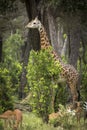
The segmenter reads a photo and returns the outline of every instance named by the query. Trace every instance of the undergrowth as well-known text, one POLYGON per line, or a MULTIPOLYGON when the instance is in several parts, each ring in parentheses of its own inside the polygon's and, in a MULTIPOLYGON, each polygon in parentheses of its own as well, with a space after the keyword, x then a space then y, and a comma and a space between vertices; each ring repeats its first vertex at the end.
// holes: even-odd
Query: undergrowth
MULTIPOLYGON (((83 119, 81 119, 81 124, 77 124, 76 120, 72 123, 74 124, 68 125, 67 126, 67 127, 60 126, 54 127, 54 126, 49 124, 43 123, 42 119, 38 117, 34 114, 30 112, 24 112, 23 114, 23 118, 22 129, 17 129, 20 130, 86 130, 87 128, 87 121, 85 125, 84 124, 83 119)), ((4 124, 2 120, 0 120, 0 130, 4 130, 3 125, 4 124)), ((13 130, 11 128, 7 128, 6 130, 13 130)))

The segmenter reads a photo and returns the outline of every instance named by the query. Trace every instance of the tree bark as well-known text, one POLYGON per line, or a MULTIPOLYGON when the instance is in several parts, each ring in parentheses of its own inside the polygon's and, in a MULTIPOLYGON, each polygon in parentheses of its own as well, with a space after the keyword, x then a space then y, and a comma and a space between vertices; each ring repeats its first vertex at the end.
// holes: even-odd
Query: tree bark
POLYGON ((70 50, 69 63, 75 67, 76 69, 77 67, 77 61, 79 57, 79 53, 80 43, 80 26, 78 17, 74 18, 76 17, 72 17, 70 23, 71 24, 70 27, 70 49, 69 47, 70 50))
POLYGON ((66 35, 66 39, 65 37, 63 47, 61 53, 61 57, 66 56, 67 48, 68 44, 67 37, 66 35))
MULTIPOLYGON (((23 55, 22 59, 23 63, 23 69, 21 75, 19 89, 19 97, 20 99, 25 97, 24 88, 26 87, 27 83, 26 75, 26 71, 25 67, 27 66, 28 62, 29 56, 31 49, 38 50, 40 49, 39 35, 37 30, 29 30, 28 35, 27 41, 25 41, 25 46, 23 48, 23 55)), ((36 17, 38 12, 37 11, 37 5, 35 4, 37 4, 35 0, 25 0, 25 3, 28 16, 29 20, 31 20, 36 17)))
POLYGON ((19 99, 21 99, 25 97, 25 94, 24 89, 27 84, 26 73, 26 68, 25 67, 27 66, 28 62, 29 55, 31 48, 30 42, 28 42, 28 39, 25 43, 25 46, 22 47, 22 57, 23 67, 20 80, 19 90, 18 88, 19 99))
POLYGON ((47 13, 48 17, 48 21, 49 27, 49 31, 51 43, 56 52, 59 53, 58 50, 58 45, 57 32, 55 24, 55 22, 54 18, 51 14, 49 10, 48 11, 47 13))

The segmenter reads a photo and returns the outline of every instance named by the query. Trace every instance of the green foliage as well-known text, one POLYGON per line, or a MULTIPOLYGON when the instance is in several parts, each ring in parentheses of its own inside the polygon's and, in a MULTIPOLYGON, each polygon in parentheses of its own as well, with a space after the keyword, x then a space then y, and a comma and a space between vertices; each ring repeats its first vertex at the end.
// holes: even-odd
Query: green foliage
POLYGON ((24 126, 23 124, 23 130, 62 130, 57 128, 59 127, 56 128, 52 126, 54 125, 50 125, 43 122, 41 118, 40 118, 36 115, 33 113, 24 113, 23 115, 24 119, 23 117, 24 124, 23 122, 24 126))
POLYGON ((24 42, 21 35, 18 30, 17 31, 16 33, 11 35, 8 39, 6 39, 5 43, 4 41, 3 52, 4 56, 3 57, 4 61, 4 65, 9 71, 11 78, 12 82, 12 86, 17 87, 18 87, 19 81, 19 77, 22 70, 22 64, 20 63, 21 49, 20 49, 24 42))
POLYGON ((60 116, 59 116, 55 118, 51 118, 49 121, 49 123, 54 125, 58 124, 59 125, 60 123, 60 126, 64 126, 63 127, 68 129, 69 127, 69 130, 71 126, 72 128, 75 118, 75 111, 73 110, 72 112, 68 112, 67 108, 64 106, 60 104, 59 105, 59 110, 60 116))
POLYGON ((58 109, 60 103, 64 105, 66 104, 68 96, 68 93, 65 86, 66 86, 66 83, 60 83, 62 84, 58 84, 57 88, 55 90, 55 102, 54 106, 55 112, 59 110, 58 109))
POLYGON ((0 64, 0 110, 3 111, 8 109, 12 109, 13 107, 13 102, 12 104, 13 100, 12 102, 12 96, 11 83, 11 75, 10 77, 9 72, 6 68, 2 68, 4 67, 0 64))
POLYGON ((9 11, 13 11, 13 9, 16 9, 13 4, 15 1, 16 0, 0 0, 0 11, 1 15, 3 13, 5 13, 9 11))
POLYGON ((8 64, 9 64, 9 61, 11 63, 13 61, 20 60, 21 51, 20 47, 21 49, 21 47, 24 43, 23 39, 22 38, 21 33, 17 30, 15 34, 10 34, 12 35, 8 37, 4 43, 3 48, 4 58, 4 62, 8 64))
MULTIPOLYGON (((81 87, 80 91, 81 91, 82 100, 85 100, 86 102, 87 98, 87 62, 86 64, 87 60, 87 50, 86 52, 87 48, 87 45, 83 46, 81 45, 80 49, 79 50, 80 59, 78 61, 78 70, 80 70, 81 76, 81 87)), ((86 44, 86 43, 85 42, 85 44, 86 44)))
POLYGON ((3 130, 3 124, 0 120, 0 130, 3 130))
POLYGON ((24 123, 24 128, 34 130, 32 129, 37 129, 38 128, 43 124, 42 120, 32 113, 26 113, 28 114, 24 113, 25 117, 24 115, 24 120, 26 120, 25 125, 24 123))
POLYGON ((87 63, 86 66, 83 62, 82 65, 82 91, 81 89, 83 99, 86 100, 87 98, 87 63))
POLYGON ((20 49, 23 44, 24 41, 23 41, 21 36, 18 30, 15 34, 13 34, 7 39, 6 40, 3 45, 3 61, 0 65, 0 100, 1 98, 0 103, 0 109, 4 111, 5 110, 14 108, 13 107, 13 99, 12 94, 17 90, 18 90, 20 75, 20 74, 22 70, 22 64, 20 62, 21 49, 20 49))
MULTIPOLYGON (((66 126, 67 127, 59 125, 55 127, 53 125, 44 123, 41 118, 38 117, 38 116, 33 113, 27 112, 23 112, 23 118, 22 129, 25 130, 86 130, 87 129, 87 125, 85 122, 85 125, 82 119, 79 125, 77 122, 75 117, 74 120, 74 121, 69 120, 71 121, 69 122, 72 122, 72 125, 71 123, 66 126)), ((1 130, 5 129, 3 127, 3 122, 0 122, 0 130, 1 130)), ((6 130, 12 130, 12 128, 8 128, 10 127, 6 128, 6 130)), ((65 108, 64 109, 65 111, 65 108)))
MULTIPOLYGON (((53 51, 51 50, 42 50, 39 52, 31 51, 28 65, 27 70, 27 77, 30 88, 30 90, 32 93, 32 101, 30 101, 32 106, 33 106, 33 110, 39 114, 40 116, 45 117, 46 117, 47 114, 53 110, 54 110, 53 105, 52 107, 52 103, 54 103, 55 93, 56 93, 57 83, 61 69, 59 62, 55 62, 51 54, 50 55, 50 51, 53 51)), ((62 96, 58 97, 61 98, 61 97, 62 96)), ((59 90, 61 89, 60 87, 59 90)), ((62 91, 61 92, 62 94, 62 91)))
MULTIPOLYGON (((38 116, 33 113, 27 112, 23 112, 23 116, 22 129, 19 128, 19 130, 56 130, 54 127, 49 125, 45 123, 43 123, 42 119, 38 117, 38 116)), ((3 126, 3 122, 0 122, 0 130, 3 130, 4 129, 3 126)), ((13 130, 13 129, 8 127, 7 129, 6 127, 6 130, 13 130)))

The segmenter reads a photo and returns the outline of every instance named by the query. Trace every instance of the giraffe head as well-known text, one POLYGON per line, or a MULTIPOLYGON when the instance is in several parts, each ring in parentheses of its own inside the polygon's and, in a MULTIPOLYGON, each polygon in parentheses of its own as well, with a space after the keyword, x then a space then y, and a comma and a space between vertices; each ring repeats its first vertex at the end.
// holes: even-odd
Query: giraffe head
POLYGON ((42 25, 41 24, 40 20, 39 20, 37 16, 36 18, 28 23, 25 27, 26 28, 35 28, 40 29, 42 25))

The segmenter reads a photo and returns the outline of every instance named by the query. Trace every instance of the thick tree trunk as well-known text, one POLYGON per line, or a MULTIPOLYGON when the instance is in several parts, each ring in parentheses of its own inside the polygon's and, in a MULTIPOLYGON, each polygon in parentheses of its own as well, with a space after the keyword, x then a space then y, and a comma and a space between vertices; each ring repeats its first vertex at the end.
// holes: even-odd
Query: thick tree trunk
POLYGON ((47 15, 48 13, 48 17, 49 31, 51 43, 56 52, 58 53, 58 45, 57 32, 55 24, 54 18, 49 11, 48 9, 47 15))
POLYGON ((77 61, 79 57, 79 53, 80 43, 80 28, 79 19, 74 17, 72 17, 70 23, 71 23, 70 28, 70 49, 69 47, 70 51, 69 62, 71 64, 76 68, 77 68, 77 61))
MULTIPOLYGON (((26 67, 28 63, 29 55, 31 49, 38 50, 40 49, 39 39, 39 35, 37 30, 29 30, 28 37, 27 41, 25 41, 25 46, 23 48, 23 58, 22 56, 23 62, 23 68, 20 81, 19 92, 19 98, 24 98, 25 96, 24 89, 27 84, 26 74, 26 70, 25 67, 26 67)), ((28 16, 29 20, 31 20, 37 16, 37 10, 36 1, 34 0, 25 0, 25 3, 28 16)))
POLYGON ((26 68, 24 67, 26 67, 28 63, 29 55, 31 48, 31 46, 29 42, 27 40, 25 43, 25 46, 22 47, 22 55, 23 53, 22 57, 23 67, 20 80, 19 91, 18 89, 19 97, 20 99, 25 97, 24 89, 27 83, 26 74, 26 68))

